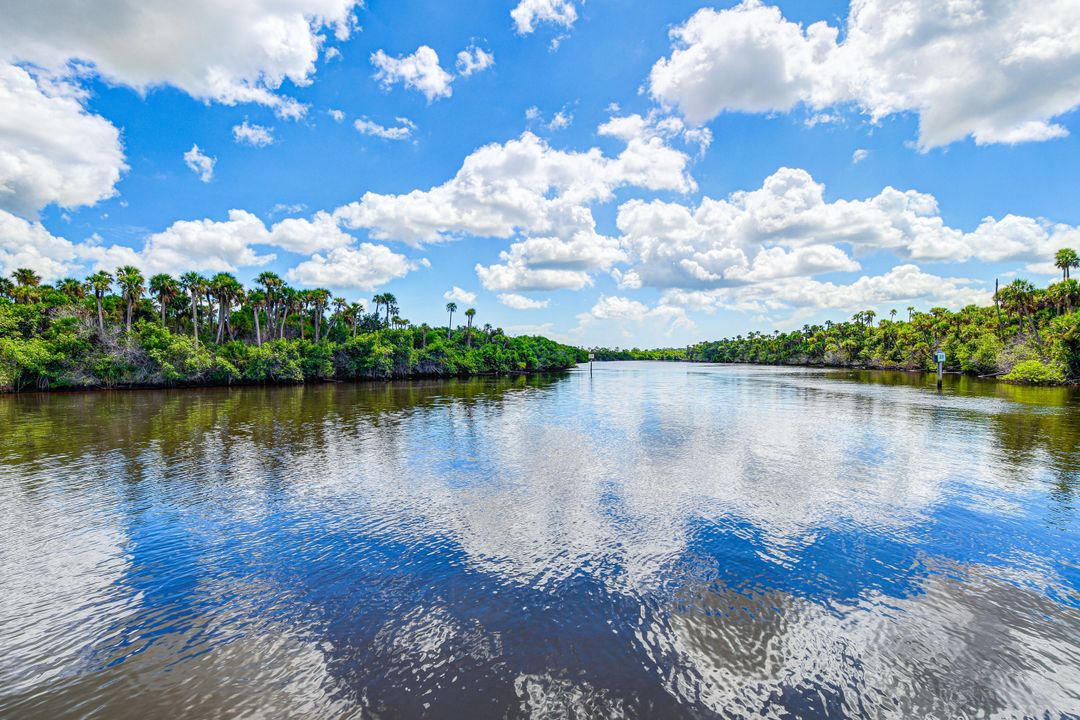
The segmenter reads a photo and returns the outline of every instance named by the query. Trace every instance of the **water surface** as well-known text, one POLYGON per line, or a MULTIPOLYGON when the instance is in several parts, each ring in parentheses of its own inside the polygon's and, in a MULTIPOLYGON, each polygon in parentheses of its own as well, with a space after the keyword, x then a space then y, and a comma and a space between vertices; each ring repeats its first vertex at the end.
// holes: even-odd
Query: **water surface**
POLYGON ((1068 717, 1080 713, 1080 396, 1068 389, 1031 389, 950 377, 940 395, 924 375, 658 363, 599 363, 553 378, 11 396, 0 398, 0 717, 710 718, 715 717, 1068 717))

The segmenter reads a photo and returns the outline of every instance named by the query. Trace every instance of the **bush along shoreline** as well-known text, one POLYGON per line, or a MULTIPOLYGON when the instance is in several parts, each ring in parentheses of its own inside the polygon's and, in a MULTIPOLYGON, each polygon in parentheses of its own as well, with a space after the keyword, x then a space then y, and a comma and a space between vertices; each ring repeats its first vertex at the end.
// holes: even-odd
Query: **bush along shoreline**
POLYGON ((1080 283, 1070 277, 1070 270, 1080 266, 1080 260, 1072 250, 1066 248, 1055 255, 1055 263, 1062 272, 1062 279, 1042 289, 1021 278, 996 289, 991 306, 972 305, 955 312, 937 307, 924 312, 908 306, 905 318, 894 310, 881 319, 871 310, 856 313, 849 321, 810 325, 788 332, 754 333, 677 348, 651 350, 591 348, 597 360, 651 360, 930 371, 936 369, 933 353, 939 349, 946 352, 946 371, 995 378, 1012 383, 1054 385, 1080 383, 1080 283))
POLYGON ((457 304, 448 303, 446 326, 414 325, 401 317, 396 297, 387 293, 374 296, 370 313, 359 301, 350 303, 323 290, 293 290, 274 273, 261 274, 254 289, 245 289, 233 276, 223 273, 207 278, 190 272, 179 279, 160 274, 146 280, 138 269, 128 266, 111 273, 99 272, 82 281, 68 279, 45 286, 32 270, 18 269, 11 280, 0 279, 0 392, 90 389, 304 383, 547 372, 567 369, 588 358, 584 350, 537 336, 509 336, 489 325, 474 326, 475 309, 464 310, 465 325, 454 325, 457 304))

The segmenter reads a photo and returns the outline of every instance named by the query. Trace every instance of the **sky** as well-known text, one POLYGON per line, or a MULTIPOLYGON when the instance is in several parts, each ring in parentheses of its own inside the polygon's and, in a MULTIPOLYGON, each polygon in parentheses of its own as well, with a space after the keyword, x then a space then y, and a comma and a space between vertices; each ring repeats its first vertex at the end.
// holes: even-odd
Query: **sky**
POLYGON ((43 0, 0 5, 0 272, 31 266, 48 281, 134 263, 147 273, 232 272, 245 283, 269 269, 297 287, 324 287, 351 301, 390 291, 412 322, 443 323, 447 301, 477 309, 477 322, 591 346, 675 346, 757 330, 786 330, 872 308, 879 314, 990 302, 994 281, 1025 277, 1043 286, 1058 275, 1051 258, 1059 247, 1080 248, 1080 120, 1080 3, 1072 0, 865 0, 851 2, 634 2, 627 0, 388 1, 324 0, 111 0, 105 3, 43 0))

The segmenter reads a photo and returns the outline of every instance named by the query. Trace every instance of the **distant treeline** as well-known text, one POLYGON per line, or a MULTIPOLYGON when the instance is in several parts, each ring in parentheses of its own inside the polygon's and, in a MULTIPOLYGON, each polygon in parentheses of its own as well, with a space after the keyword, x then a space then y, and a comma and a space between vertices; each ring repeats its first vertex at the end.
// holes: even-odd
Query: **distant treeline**
POLYGON ((466 326, 453 325, 456 303, 446 304, 447 326, 415 325, 400 317, 397 299, 389 293, 374 296, 371 313, 359 302, 348 302, 324 290, 292 290, 274 273, 261 274, 254 289, 245 289, 233 276, 223 273, 207 278, 191 272, 178 279, 158 274, 146 281, 139 270, 128 265, 114 273, 98 272, 83 281, 68 279, 46 286, 31 269, 15 270, 13 281, 0 277, 0 391, 82 388, 318 382, 322 381, 500 374, 560 370, 585 360, 585 351, 536 336, 509 336, 489 325, 474 327, 475 309, 465 310, 466 326))
POLYGON ((948 370, 995 377, 1016 382, 1055 384, 1080 381, 1080 283, 1068 277, 1070 268, 1077 267, 1075 252, 1065 251, 1056 257, 1064 279, 1040 290, 1025 280, 1016 280, 996 291, 992 307, 968 306, 955 313, 940 307, 922 313, 909 306, 905 317, 898 318, 895 310, 883 319, 870 310, 857 313, 848 321, 811 325, 789 332, 757 333, 676 348, 648 350, 592 348, 597 360, 645 360, 808 365, 926 370, 937 368, 932 355, 938 348, 946 352, 948 370))

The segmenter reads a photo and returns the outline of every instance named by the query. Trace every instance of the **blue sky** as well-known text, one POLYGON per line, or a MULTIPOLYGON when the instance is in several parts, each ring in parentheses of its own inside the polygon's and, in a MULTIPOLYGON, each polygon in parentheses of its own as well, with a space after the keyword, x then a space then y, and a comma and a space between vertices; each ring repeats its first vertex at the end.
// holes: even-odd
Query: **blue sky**
POLYGON ((586 344, 669 345, 850 315, 854 311, 986 302, 995 277, 1051 281, 1050 256, 1060 246, 1080 247, 1075 107, 1080 103, 1080 45, 1067 29, 1080 23, 1075 2, 1017 3, 863 0, 854 15, 843 2, 724 3, 537 0, 474 3, 289 0, 245 4, 118 2, 93 12, 60 0, 0 12, 0 269, 32 265, 49 279, 133 261, 148 271, 230 271, 245 281, 270 268, 299 286, 323 286, 351 300, 393 291, 410 321, 442 322, 448 294, 478 310, 478 321, 586 344), (456 59, 469 52, 472 73, 456 59))

